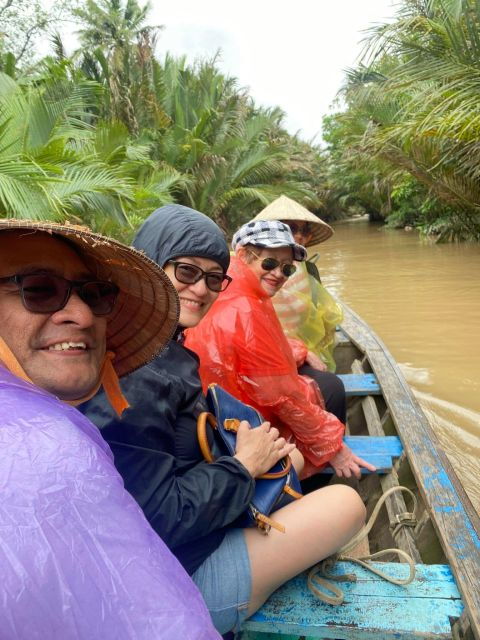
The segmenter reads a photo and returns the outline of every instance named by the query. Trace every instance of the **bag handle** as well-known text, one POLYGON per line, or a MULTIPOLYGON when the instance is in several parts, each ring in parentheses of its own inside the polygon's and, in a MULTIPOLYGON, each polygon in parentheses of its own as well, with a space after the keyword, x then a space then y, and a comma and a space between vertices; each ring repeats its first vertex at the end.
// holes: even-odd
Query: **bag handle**
MULTIPOLYGON (((207 429, 207 422, 213 430, 217 428, 217 421, 214 415, 208 412, 203 412, 199 414, 197 421, 197 435, 199 444, 202 454, 207 462, 211 463, 215 461, 210 447, 208 441, 206 429, 207 429)), ((281 478, 289 474, 292 466, 291 458, 287 454, 280 462, 284 464, 284 468, 277 472, 269 472, 261 475, 256 479, 267 479, 269 480, 281 478)), ((238 419, 226 419, 224 422, 224 429, 237 433, 240 422, 238 419)))
POLYGON ((203 456, 208 463, 214 462, 214 458, 209 445, 206 433, 206 429, 207 421, 214 430, 217 425, 215 417, 210 412, 201 412, 198 417, 197 422, 197 435, 200 448, 203 456))

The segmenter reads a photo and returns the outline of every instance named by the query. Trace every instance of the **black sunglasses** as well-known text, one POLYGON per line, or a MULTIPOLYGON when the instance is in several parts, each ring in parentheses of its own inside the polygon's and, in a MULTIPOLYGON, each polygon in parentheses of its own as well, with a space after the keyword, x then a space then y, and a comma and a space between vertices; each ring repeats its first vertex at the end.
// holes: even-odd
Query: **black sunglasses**
MULTIPOLYGON (((280 263, 280 261, 272 257, 267 257, 262 260, 261 265, 262 269, 266 271, 271 271, 279 267, 283 275, 287 278, 293 275, 296 271, 296 265, 289 263, 280 263)), ((256 259, 262 259, 256 253, 249 249, 250 253, 255 256, 256 259)))
POLYGON ((294 234, 299 233, 303 235, 307 235, 311 233, 312 229, 310 224, 306 223, 302 225, 297 223, 291 223, 289 222, 287 223, 293 235, 294 234))
POLYGON ((174 274, 177 280, 184 284, 195 284, 204 278, 206 285, 211 291, 218 292, 224 291, 229 285, 232 280, 231 277, 221 272, 207 272, 193 264, 176 261, 169 261, 169 263, 174 265, 174 274))
POLYGON ((102 281, 72 281, 53 274, 32 273, 30 274, 19 274, 0 278, 0 283, 11 282, 16 284, 19 288, 23 304, 26 309, 34 313, 53 313, 64 308, 70 298, 72 291, 75 291, 81 300, 88 305, 94 315, 101 316, 110 314, 114 307, 119 290, 118 286, 112 282, 102 281))

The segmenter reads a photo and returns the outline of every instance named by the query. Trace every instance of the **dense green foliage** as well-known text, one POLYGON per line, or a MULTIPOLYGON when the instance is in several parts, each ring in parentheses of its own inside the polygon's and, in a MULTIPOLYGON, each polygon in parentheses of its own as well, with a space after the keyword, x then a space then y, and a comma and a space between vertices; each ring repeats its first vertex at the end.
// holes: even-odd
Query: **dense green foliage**
POLYGON ((394 21, 371 30, 363 63, 356 69, 349 72, 342 96, 346 107, 341 112, 325 119, 325 137, 329 152, 332 181, 346 207, 369 213, 373 219, 384 219, 392 226, 413 225, 441 240, 480 239, 480 185, 479 181, 480 105, 478 98, 480 83, 480 0, 404 0, 394 21))
POLYGON ((321 205, 318 167, 324 163, 319 151, 284 131, 282 111, 257 107, 248 93, 219 71, 216 59, 188 65, 185 59, 175 59, 168 55, 161 61, 153 55, 160 28, 147 25, 148 6, 141 8, 135 0, 88 1, 75 11, 79 23, 80 49, 68 59, 59 36, 54 37, 55 55, 44 59, 33 71, 4 56, 0 84, 0 215, 46 218, 87 223, 97 230, 129 240, 135 228, 154 208, 175 201, 202 210, 230 232, 279 195, 286 194, 317 210, 321 205))
POLYGON ((315 147, 285 132, 282 110, 261 108, 235 80, 221 73, 216 58, 190 64, 167 54, 162 60, 154 54, 162 27, 148 24, 149 5, 141 6, 137 0, 52 0, 50 12, 43 9, 41 1, 9 0, 0 7, 3 31, 0 35, 0 216, 50 218, 88 224, 97 230, 128 240, 138 225, 154 208, 175 201, 204 211, 230 232, 283 192, 328 219, 364 214, 395 227, 412 226, 441 240, 480 239, 480 203, 479 168, 480 106, 477 98, 480 81, 480 0, 403 0, 394 21, 372 29, 361 65, 349 71, 338 101, 339 112, 324 118, 324 148, 315 147), (53 20, 70 12, 76 18, 81 47, 69 57, 58 34, 50 36, 54 53, 41 59, 37 35, 48 33, 53 20))

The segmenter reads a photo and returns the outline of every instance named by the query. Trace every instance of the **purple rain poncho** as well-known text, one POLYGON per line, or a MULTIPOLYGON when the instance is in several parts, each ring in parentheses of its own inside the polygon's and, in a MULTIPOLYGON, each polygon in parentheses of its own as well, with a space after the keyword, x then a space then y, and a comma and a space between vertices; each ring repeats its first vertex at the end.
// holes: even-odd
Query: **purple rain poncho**
POLYGON ((75 409, 46 392, 18 378, 0 366, 0 602, 0 640, 109 640, 204 639, 219 638, 198 590, 176 559, 146 521, 139 507, 123 487, 123 483, 113 464, 111 452, 92 423, 75 409))

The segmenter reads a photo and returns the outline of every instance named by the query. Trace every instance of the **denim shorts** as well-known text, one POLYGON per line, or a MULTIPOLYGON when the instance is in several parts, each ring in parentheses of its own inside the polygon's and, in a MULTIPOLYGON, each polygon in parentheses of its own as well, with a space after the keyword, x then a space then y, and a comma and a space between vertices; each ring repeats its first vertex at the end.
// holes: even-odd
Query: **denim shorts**
POLYGON ((193 574, 192 578, 199 589, 206 603, 216 629, 222 634, 232 630, 238 631, 246 617, 251 594, 251 576, 250 563, 244 534, 242 529, 231 529, 227 533, 219 547, 211 554, 193 574))

